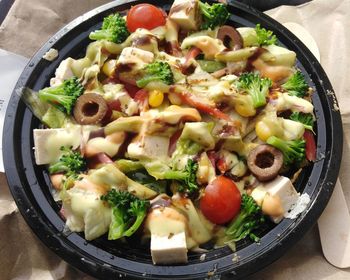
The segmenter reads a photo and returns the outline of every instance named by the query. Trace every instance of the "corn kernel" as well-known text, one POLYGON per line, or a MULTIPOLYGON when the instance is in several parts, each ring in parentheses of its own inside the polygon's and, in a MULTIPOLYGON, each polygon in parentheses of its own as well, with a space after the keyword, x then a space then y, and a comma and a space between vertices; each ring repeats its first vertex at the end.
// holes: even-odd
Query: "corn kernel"
POLYGON ((236 103, 234 107, 237 113, 242 116, 245 117, 251 117, 255 115, 256 113, 256 111, 254 107, 253 106, 249 106, 249 104, 240 103, 236 103))
POLYGON ((107 60, 103 65, 102 70, 105 75, 109 77, 113 76, 115 72, 116 62, 116 60, 114 59, 109 59, 111 60, 107 60))
POLYGON ((149 94, 149 99, 148 99, 150 107, 158 107, 163 103, 164 97, 164 93, 158 90, 152 90, 149 94))
POLYGON ((261 121, 260 121, 256 124, 255 129, 256 133, 259 139, 263 141, 267 141, 267 139, 271 136, 273 136, 273 132, 270 128, 265 122, 261 121))
POLYGON ((241 95, 235 102, 234 108, 238 114, 244 117, 251 117, 255 115, 256 113, 256 111, 253 105, 252 99, 251 96, 247 95, 241 95))

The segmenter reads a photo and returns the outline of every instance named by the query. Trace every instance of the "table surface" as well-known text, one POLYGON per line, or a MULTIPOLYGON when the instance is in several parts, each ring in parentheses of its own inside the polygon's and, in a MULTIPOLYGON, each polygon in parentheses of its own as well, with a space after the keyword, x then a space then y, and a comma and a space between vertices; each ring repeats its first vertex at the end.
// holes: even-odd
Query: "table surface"
MULTIPOLYGON (((4 174, 0 174, 0 212, 5 213, 0 219, 0 233, 7 233, 0 238, 0 269, 1 279, 91 279, 91 278, 69 266, 42 244, 30 230, 17 210, 8 190, 4 174)), ((271 279, 275 280, 304 279, 320 279, 335 280, 350 279, 350 269, 338 269, 327 263, 323 256, 317 227, 315 226, 281 258, 271 265, 258 273, 248 278, 250 280, 271 279)), ((28 23, 28 30, 33 32, 37 26, 45 40, 58 28, 84 12, 107 1, 101 0, 89 1, 77 0, 75 7, 68 11, 64 7, 64 2, 68 3, 70 1, 38 0, 16 0, 9 14, 13 13, 14 19, 27 18, 28 13, 32 16, 28 23), (52 24, 51 28, 40 26, 41 21, 50 19, 52 24), (40 12, 40 17, 36 13, 40 12)), ((29 57, 41 44, 24 32, 21 38, 25 46, 21 46, 18 41, 5 43, 6 38, 6 25, 0 27, 0 47, 29 57)), ((343 127, 349 132, 349 110, 343 105, 343 120, 348 125, 343 127)), ((349 153, 349 140, 346 132, 345 137, 345 151, 349 153)), ((344 168, 342 174, 344 180, 350 177, 344 168)), ((17 25, 25 29, 26 25, 22 25, 19 19, 17 25)), ((336 79, 333 72, 329 72, 331 78, 336 79)), ((290 16, 294 15, 295 11, 291 9, 290 16)), ((0 5, 5 1, 13 0, 0 0, 0 5)), ((325 63, 326 70, 329 69, 327 63, 325 63)), ((339 57, 344 61, 347 57, 339 57)), ((345 192, 349 198, 349 191, 345 192)), ((315 33, 315 39, 319 39, 315 33)), ((318 2, 327 3, 321 0, 318 2)), ((308 26, 312 31, 312 26, 308 26)), ((0 6, 0 15, 2 10, 0 6)))
MULTIPOLYGON (((252 6, 262 11, 263 11, 277 7, 281 5, 298 5, 306 2, 313 1, 311 0, 267 0, 263 1, 259 0, 236 0, 238 1, 252 6)), ((0 0, 0 24, 2 23, 15 0, 0 0)), ((230 0, 233 1, 235 0, 230 0)))

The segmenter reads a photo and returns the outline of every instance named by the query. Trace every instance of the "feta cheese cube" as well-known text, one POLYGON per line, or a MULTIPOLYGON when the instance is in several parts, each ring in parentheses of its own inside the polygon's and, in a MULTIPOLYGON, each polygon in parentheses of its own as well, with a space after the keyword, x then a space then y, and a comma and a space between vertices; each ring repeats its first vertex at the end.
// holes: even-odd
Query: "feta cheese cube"
POLYGON ((164 264, 187 263, 187 254, 186 237, 185 232, 181 232, 176 234, 170 234, 167 236, 161 236, 154 234, 151 235, 151 248, 152 260, 154 264, 164 264))
POLYGON ((57 162, 62 154, 62 151, 59 149, 63 146, 66 147, 72 147, 72 149, 76 149, 80 146, 82 141, 82 137, 81 128, 78 126, 67 129, 62 128, 56 129, 34 129, 33 133, 34 139, 34 148, 35 160, 37 165, 46 164, 57 162))
POLYGON ((271 216, 272 222, 278 223, 282 220, 284 216, 297 202, 299 198, 299 194, 295 189, 289 178, 282 176, 278 176, 277 178, 269 182, 262 184, 253 190, 251 195, 257 203, 258 205, 262 206, 264 212, 264 202, 267 195, 278 198, 280 202, 280 206, 283 208, 284 212, 282 215, 276 216, 271 216))
POLYGON ((199 1, 197 0, 175 0, 170 10, 169 14, 169 18, 180 26, 180 28, 187 30, 197 30, 199 25, 199 20, 200 16, 199 11, 199 1))
POLYGON ((151 251, 152 259, 154 264, 166 264, 183 263, 187 262, 187 254, 186 231, 187 221, 184 215, 172 208, 168 207, 162 208, 155 208, 149 214, 145 223, 145 228, 151 233, 151 251))
POLYGON ((167 160, 168 156, 169 138, 167 137, 152 135, 143 135, 145 136, 135 138, 137 140, 129 144, 127 151, 129 157, 136 159, 145 159, 156 158, 162 160, 167 160))

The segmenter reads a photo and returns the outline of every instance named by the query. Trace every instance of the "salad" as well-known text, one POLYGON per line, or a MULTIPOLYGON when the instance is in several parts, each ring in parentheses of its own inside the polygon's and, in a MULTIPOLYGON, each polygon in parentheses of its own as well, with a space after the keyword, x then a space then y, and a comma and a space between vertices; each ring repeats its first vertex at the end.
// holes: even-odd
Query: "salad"
POLYGON ((225 25, 230 16, 227 6, 221 3, 210 4, 196 0, 175 0, 168 13, 152 4, 138 4, 123 14, 115 13, 104 17, 101 28, 90 33, 91 42, 86 49, 86 55, 80 59, 67 58, 62 61, 50 81, 50 86, 23 96, 43 125, 33 131, 36 165, 46 165, 52 184, 62 204, 61 213, 70 232, 83 232, 86 240, 92 240, 105 235, 111 240, 126 240, 132 236, 144 243, 150 242, 150 250, 154 264, 186 263, 188 250, 229 245, 234 251, 236 242, 247 239, 257 242, 266 223, 278 223, 285 218, 294 218, 303 210, 298 203, 302 198, 293 185, 300 171, 316 158, 313 106, 311 100, 312 91, 300 70, 295 66, 296 53, 279 45, 275 35, 258 24, 254 27, 236 27, 225 25))

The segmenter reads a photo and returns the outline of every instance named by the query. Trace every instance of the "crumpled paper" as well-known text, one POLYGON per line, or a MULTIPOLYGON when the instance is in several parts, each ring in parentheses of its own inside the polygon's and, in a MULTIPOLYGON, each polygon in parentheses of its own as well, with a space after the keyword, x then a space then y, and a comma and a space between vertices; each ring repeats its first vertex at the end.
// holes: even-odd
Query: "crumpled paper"
MULTIPOLYGON (((287 22, 295 22, 304 26, 312 35, 320 48, 322 64, 332 83, 339 102, 343 120, 344 136, 344 151, 340 175, 340 179, 348 202, 350 202, 350 189, 346 187, 350 179, 349 167, 350 163, 350 88, 347 84, 350 76, 350 0, 315 0, 309 3, 296 7, 282 6, 266 13, 282 23, 287 22)), ((8 190, 4 175, 0 173, 0 274, 2 279, 93 279, 89 276, 76 270, 63 261, 40 242, 25 223, 18 211, 8 190)), ((0 27, 0 48, 25 56, 30 57, 51 36, 66 23, 82 13, 109 1, 97 0, 56 1, 50 0, 16 0, 7 17, 0 27)), ((249 278, 251 280, 282 280, 297 279, 304 280, 322 279, 333 280, 350 279, 350 269, 337 269, 327 263, 322 254, 317 228, 313 228, 308 234, 281 258, 273 264, 249 278)))

